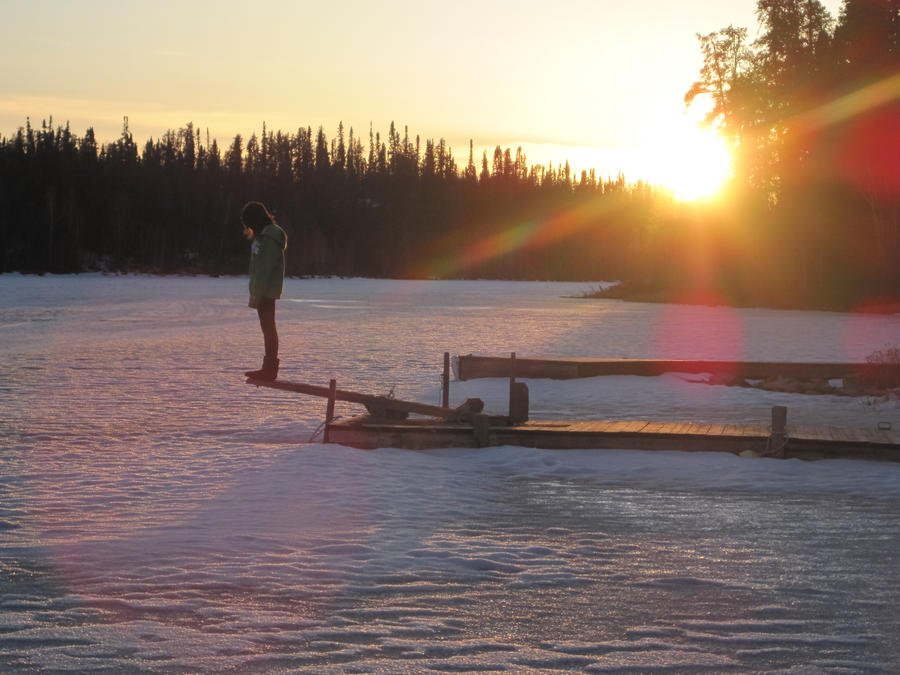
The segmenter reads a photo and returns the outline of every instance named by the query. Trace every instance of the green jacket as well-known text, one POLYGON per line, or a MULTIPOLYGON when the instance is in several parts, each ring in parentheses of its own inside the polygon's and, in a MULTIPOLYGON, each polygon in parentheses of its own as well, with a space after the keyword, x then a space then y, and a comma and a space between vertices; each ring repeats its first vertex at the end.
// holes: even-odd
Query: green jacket
POLYGON ((278 225, 272 224, 265 227, 252 241, 249 274, 250 307, 257 307, 260 300, 266 298, 279 299, 282 293, 285 268, 284 254, 287 244, 287 235, 278 225))

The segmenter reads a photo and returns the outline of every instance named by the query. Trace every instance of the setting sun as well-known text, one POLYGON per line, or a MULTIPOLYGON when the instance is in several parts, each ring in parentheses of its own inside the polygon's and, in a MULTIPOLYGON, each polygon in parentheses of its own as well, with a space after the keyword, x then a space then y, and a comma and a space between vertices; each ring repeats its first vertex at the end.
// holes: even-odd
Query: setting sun
POLYGON ((665 128, 652 140, 645 152, 648 158, 648 171, 653 182, 671 190, 678 200, 691 201, 715 196, 729 177, 731 170, 731 156, 723 139, 712 129, 702 128, 688 118, 683 118, 665 128))

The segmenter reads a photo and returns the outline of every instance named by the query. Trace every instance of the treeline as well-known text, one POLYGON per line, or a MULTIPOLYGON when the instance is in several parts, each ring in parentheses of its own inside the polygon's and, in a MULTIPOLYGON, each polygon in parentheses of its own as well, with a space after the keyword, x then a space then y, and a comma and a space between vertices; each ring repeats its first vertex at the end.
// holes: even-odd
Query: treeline
POLYGON ((575 177, 568 166, 528 165, 523 151, 496 148, 492 156, 475 157, 470 143, 467 160, 460 166, 445 141, 420 140, 392 125, 386 137, 370 128, 367 139, 340 126, 334 139, 308 127, 289 133, 265 129, 245 141, 240 134, 224 149, 189 123, 137 147, 125 119, 120 139, 100 146, 91 128, 81 137, 50 119, 34 129, 29 121, 10 139, 0 140, 0 218, 3 230, 1 270, 63 273, 93 270, 220 274, 245 273, 248 254, 239 223, 241 204, 250 199, 265 201, 289 236, 288 273, 294 275, 348 275, 427 278, 458 277, 548 279, 596 279, 627 275, 629 260, 620 251, 633 248, 656 192, 645 185, 627 185, 623 176, 601 181, 591 170, 575 177))

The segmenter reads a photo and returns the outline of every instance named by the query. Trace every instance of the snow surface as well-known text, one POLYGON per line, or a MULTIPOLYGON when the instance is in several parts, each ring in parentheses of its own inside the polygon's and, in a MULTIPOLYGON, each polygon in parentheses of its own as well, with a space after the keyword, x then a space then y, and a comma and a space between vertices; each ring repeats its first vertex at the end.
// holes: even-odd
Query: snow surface
MULTIPOLYGON (((538 450, 511 448, 367 452, 307 442, 324 418, 324 400, 246 386, 241 371, 260 364, 262 342, 254 312, 246 307, 246 279, 5 275, 0 284, 0 672, 372 672, 577 670, 591 672, 896 672, 900 669, 898 563, 900 544, 900 466, 891 463, 753 459, 715 453, 538 450)), ((290 279, 278 308, 284 378, 323 384, 335 376, 340 387, 437 403, 442 352, 502 355, 853 361, 900 339, 900 317, 659 305, 574 299, 586 285, 515 282, 428 282, 290 279)), ((563 382, 528 380, 533 418, 640 419, 767 422, 772 404, 789 406, 789 423, 871 426, 885 420, 900 428, 897 404, 860 398, 782 394, 693 383, 676 374, 655 378, 600 378, 563 382)), ((507 405, 505 380, 452 382, 453 403, 478 395, 497 413, 507 405)))

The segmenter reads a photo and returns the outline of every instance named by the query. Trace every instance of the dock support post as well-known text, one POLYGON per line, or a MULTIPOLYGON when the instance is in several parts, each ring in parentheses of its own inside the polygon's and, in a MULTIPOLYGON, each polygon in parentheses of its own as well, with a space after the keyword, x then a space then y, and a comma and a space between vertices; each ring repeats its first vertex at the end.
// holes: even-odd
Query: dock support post
POLYGON ((529 392, 526 382, 515 382, 511 394, 511 402, 509 418, 509 424, 515 425, 527 422, 529 417, 529 392))
POLYGON ((516 380, 516 352, 511 352, 510 358, 509 383, 509 417, 512 418, 514 414, 514 400, 515 394, 514 392, 516 380))
POLYGON ((336 379, 331 379, 329 385, 329 391, 327 403, 325 428, 323 437, 324 443, 330 443, 329 432, 329 427, 332 422, 334 417, 334 413, 336 397, 336 379))
POLYGON ((473 430, 475 443, 476 447, 487 447, 489 444, 489 415, 481 413, 473 415, 473 430))
POLYGON ((445 352, 444 355, 442 382, 442 407, 449 408, 449 386, 450 364, 450 356, 449 352, 445 352))
POLYGON ((517 368, 516 353, 512 351, 511 355, 509 387, 509 408, 508 415, 509 423, 514 425, 528 421, 529 397, 527 385, 516 381, 516 372, 517 368))
POLYGON ((782 458, 784 457, 784 449, 787 439, 786 429, 787 411, 787 407, 783 406, 772 406, 772 422, 770 435, 767 445, 767 454, 771 456, 782 458))

